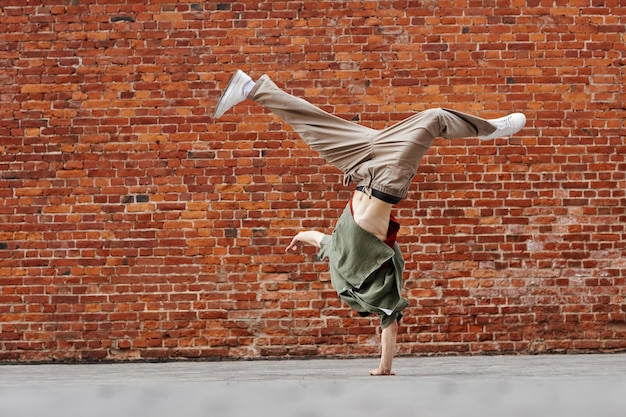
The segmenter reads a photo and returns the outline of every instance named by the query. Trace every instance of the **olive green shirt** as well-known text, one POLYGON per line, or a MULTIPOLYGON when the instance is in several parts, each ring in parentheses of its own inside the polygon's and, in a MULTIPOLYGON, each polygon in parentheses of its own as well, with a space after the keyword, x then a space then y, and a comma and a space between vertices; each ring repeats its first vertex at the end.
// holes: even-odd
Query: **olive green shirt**
POLYGON ((408 301, 401 297, 402 283, 402 276, 404 268, 404 260, 397 244, 392 248, 372 234, 359 227, 354 220, 348 203, 335 228, 332 235, 325 235, 320 242, 319 259, 329 258, 331 282, 341 299, 347 302, 350 307, 363 316, 372 313, 380 316, 382 328, 386 327, 402 316, 401 311, 408 306, 408 301))

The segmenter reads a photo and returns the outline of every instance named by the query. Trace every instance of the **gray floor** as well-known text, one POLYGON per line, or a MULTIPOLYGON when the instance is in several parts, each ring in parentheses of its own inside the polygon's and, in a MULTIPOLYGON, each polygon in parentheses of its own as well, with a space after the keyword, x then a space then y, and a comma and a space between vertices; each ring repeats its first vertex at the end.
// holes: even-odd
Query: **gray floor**
POLYGON ((338 360, 143 363, 75 365, 0 365, 0 416, 50 416, 54 417, 143 416, 256 416, 290 417, 375 416, 384 417, 397 416, 504 416, 508 417, 567 416, 595 417, 626 416, 626 354, 597 355, 495 356, 398 358, 394 363, 396 377, 369 377, 367 371, 377 365, 376 359, 338 360))

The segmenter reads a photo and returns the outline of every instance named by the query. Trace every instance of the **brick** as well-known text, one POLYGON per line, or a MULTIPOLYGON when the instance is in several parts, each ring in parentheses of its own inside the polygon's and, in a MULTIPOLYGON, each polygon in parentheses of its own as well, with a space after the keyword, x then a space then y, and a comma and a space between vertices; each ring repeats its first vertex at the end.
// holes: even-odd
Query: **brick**
POLYGON ((159 360, 178 358, 345 357, 378 355, 378 346, 369 340, 379 332, 377 318, 359 318, 335 297, 326 264, 316 259, 313 247, 300 254, 284 254, 284 247, 296 232, 310 227, 329 233, 351 193, 338 171, 313 152, 281 120, 248 100, 216 122, 210 114, 232 71, 241 67, 256 78, 266 72, 283 88, 345 118, 379 130, 425 108, 444 106, 493 118, 519 110, 528 116, 528 126, 512 139, 478 143, 476 139, 436 140, 419 168, 407 198, 395 210, 403 225, 399 242, 406 259, 405 292, 411 303, 403 320, 398 350, 407 354, 574 352, 623 349, 624 308, 619 297, 624 283, 624 182, 623 109, 612 105, 624 97, 619 50, 623 11, 613 2, 596 7, 583 0, 544 7, 488 7, 474 1, 469 8, 449 7, 437 14, 415 2, 399 5, 373 0, 339 8, 320 2, 269 2, 253 10, 236 3, 178 4, 154 0, 142 3, 119 0, 116 4, 94 5, 79 32, 72 23, 86 17, 79 6, 50 5, 43 14, 12 1, 2 7, 1 68, 5 109, 0 114, 0 273, 5 284, 0 292, 0 361, 159 360), (308 27, 284 25, 298 16, 307 18, 308 27))

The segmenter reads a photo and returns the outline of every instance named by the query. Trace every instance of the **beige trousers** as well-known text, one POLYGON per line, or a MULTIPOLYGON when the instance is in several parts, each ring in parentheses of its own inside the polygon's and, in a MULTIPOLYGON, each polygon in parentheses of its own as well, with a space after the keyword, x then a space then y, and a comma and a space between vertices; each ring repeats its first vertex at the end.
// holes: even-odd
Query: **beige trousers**
POLYGON ((496 128, 485 119, 459 112, 440 108, 426 110, 418 113, 383 130, 375 130, 327 113, 307 101, 289 94, 278 88, 268 76, 263 75, 247 97, 270 110, 293 128, 307 144, 329 162, 344 173, 344 185, 354 182, 376 196, 376 192, 392 198, 387 202, 396 203, 406 197, 411 182, 419 166, 420 161, 436 137, 451 139, 491 134, 496 128))

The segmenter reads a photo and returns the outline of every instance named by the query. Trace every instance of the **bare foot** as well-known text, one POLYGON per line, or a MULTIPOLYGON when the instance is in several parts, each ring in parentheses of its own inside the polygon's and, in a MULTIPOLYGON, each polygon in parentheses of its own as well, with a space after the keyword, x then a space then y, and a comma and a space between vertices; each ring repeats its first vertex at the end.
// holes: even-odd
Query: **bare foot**
POLYGON ((370 373, 371 376, 392 376, 396 374, 390 370, 386 370, 381 368, 376 368, 378 369, 371 370, 370 373))

